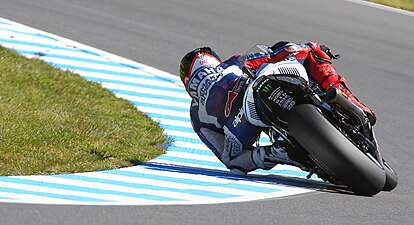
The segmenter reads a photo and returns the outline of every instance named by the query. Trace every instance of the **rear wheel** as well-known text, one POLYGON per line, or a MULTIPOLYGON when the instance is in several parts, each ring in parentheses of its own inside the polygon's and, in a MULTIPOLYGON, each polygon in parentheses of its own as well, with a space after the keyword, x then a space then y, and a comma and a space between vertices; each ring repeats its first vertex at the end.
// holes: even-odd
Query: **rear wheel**
POLYGON ((380 164, 372 156, 364 154, 356 147, 324 117, 316 106, 308 104, 304 104, 296 107, 290 112, 288 122, 289 131, 294 137, 310 154, 312 158, 316 159, 315 162, 325 171, 358 194, 370 196, 374 195, 383 190, 386 180, 386 174, 380 164))

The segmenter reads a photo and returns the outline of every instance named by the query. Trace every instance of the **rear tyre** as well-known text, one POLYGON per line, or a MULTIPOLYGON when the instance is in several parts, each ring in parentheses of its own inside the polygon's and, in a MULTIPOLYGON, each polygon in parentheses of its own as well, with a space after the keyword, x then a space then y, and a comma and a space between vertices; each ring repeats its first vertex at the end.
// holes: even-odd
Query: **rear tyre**
POLYGON ((357 148, 325 118, 316 106, 308 104, 304 104, 296 107, 289 113, 288 126, 289 130, 292 135, 317 161, 316 163, 335 178, 348 187, 356 193, 361 195, 372 196, 383 190, 386 182, 386 176, 384 170, 374 158, 363 153, 357 148))

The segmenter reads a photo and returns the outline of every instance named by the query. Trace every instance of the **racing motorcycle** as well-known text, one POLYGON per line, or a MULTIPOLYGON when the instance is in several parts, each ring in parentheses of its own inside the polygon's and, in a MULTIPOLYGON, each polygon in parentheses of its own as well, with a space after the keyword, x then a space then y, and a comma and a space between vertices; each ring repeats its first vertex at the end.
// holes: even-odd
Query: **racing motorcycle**
MULTIPOLYGON (((280 70, 279 74, 268 76, 259 76, 245 65, 242 71, 254 80, 253 92, 258 110, 263 114, 272 125, 268 134, 272 142, 283 141, 292 147, 286 149, 290 157, 305 166, 309 172, 308 179, 314 174, 323 180, 334 184, 346 186, 355 193, 360 195, 371 196, 383 191, 391 191, 397 186, 398 180, 397 174, 386 162, 381 155, 373 128, 368 118, 362 109, 353 104, 341 90, 334 88, 324 91, 314 82, 289 69, 280 70)), ((269 55, 273 52, 267 45, 257 45, 240 58, 244 64, 251 54, 264 54, 269 55)), ((295 60, 294 56, 289 60, 295 60)))

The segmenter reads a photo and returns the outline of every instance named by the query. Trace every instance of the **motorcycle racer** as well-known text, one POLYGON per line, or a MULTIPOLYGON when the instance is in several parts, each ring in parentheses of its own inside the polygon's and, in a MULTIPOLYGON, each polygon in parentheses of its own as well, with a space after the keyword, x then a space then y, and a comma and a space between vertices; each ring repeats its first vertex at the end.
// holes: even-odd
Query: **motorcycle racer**
POLYGON ((192 99, 190 111, 190 115, 193 128, 201 140, 232 173, 244 174, 259 168, 268 170, 279 164, 286 164, 296 166, 306 171, 306 169, 302 162, 296 158, 292 160, 288 154, 290 146, 282 141, 276 141, 273 145, 253 147, 262 132, 267 132, 270 125, 266 118, 261 115, 255 104, 251 88, 255 81, 250 79, 243 72, 244 65, 260 76, 273 75, 277 69, 282 69, 281 64, 287 64, 302 76, 315 82, 324 90, 334 87, 341 89, 349 98, 352 102, 366 112, 371 124, 375 124, 376 118, 374 112, 358 101, 349 88, 344 78, 337 73, 330 60, 336 58, 327 46, 311 42, 304 44, 296 44, 289 42, 281 41, 271 46, 271 55, 255 54, 250 54, 245 64, 239 59, 240 55, 236 55, 224 61, 209 47, 198 48, 186 54, 182 59, 180 65, 180 77, 188 93, 192 99))

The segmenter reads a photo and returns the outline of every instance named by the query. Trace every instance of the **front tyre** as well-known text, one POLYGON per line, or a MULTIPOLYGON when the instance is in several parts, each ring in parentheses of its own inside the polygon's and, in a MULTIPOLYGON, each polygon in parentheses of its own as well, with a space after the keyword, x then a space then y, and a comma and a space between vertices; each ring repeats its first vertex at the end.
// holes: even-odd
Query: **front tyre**
POLYGON ((289 130, 293 137, 307 150, 318 165, 335 178, 347 186, 356 193, 361 195, 372 196, 383 190, 386 182, 386 175, 383 168, 380 165, 373 157, 370 157, 362 152, 356 147, 327 120, 316 106, 308 104, 304 104, 295 107, 289 114, 288 123, 289 130))
POLYGON ((385 185, 383 189, 383 191, 389 191, 394 190, 398 183, 398 177, 395 171, 384 161, 384 168, 386 175, 386 181, 385 185))

